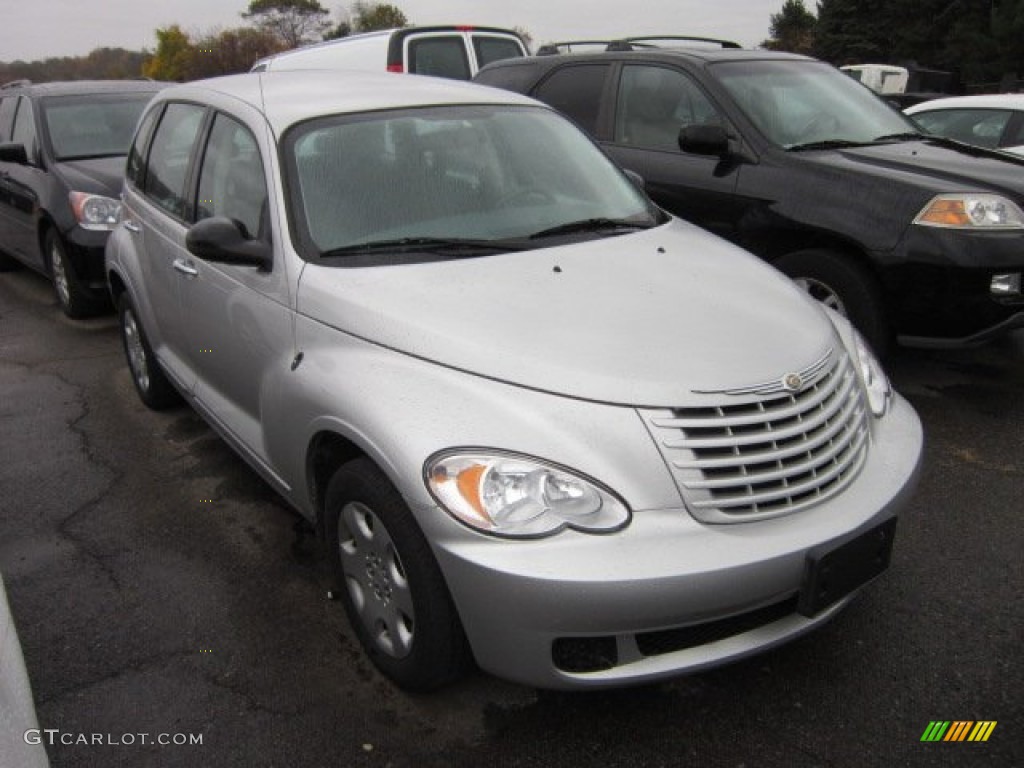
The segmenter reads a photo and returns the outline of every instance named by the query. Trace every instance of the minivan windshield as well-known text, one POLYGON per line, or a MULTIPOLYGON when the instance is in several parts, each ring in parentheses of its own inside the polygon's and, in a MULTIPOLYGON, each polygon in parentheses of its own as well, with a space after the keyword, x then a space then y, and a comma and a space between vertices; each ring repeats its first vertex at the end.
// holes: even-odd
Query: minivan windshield
POLYGON ((857 81, 825 63, 813 61, 746 61, 742 62, 721 62, 710 69, 746 115, 771 142, 785 149, 826 148, 831 146, 860 145, 908 138, 920 132, 915 125, 857 81))
POLYGON ((43 117, 55 160, 60 161, 126 155, 141 112, 156 92, 135 92, 126 94, 89 94, 47 97, 42 100, 43 117))
POLYGON ((666 217, 571 123, 550 110, 535 107, 458 105, 320 118, 297 125, 284 137, 283 146, 293 232, 301 253, 308 257, 351 255, 379 250, 417 250, 467 256, 496 249, 519 250, 550 244, 551 239, 609 236, 662 223, 666 217))

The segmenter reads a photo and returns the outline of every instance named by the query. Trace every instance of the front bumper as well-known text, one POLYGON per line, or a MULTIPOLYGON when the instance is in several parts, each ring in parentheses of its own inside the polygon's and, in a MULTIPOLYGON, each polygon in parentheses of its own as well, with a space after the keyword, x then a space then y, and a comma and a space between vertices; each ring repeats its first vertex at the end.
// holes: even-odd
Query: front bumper
MULTIPOLYGON (((632 524, 622 532, 601 536, 567 532, 550 539, 523 542, 503 541, 439 525, 430 537, 479 666, 498 676, 543 688, 595 688, 647 682, 722 664, 781 644, 829 620, 850 600, 849 596, 808 618, 794 612, 809 550, 876 525, 895 515, 905 504, 916 482, 922 447, 921 425, 912 409, 898 396, 888 416, 874 425, 873 442, 859 476, 844 492, 816 507, 775 519, 736 525, 702 525, 681 508, 635 510, 632 524)), ((443 511, 422 509, 419 519, 445 517, 443 511)))
POLYGON ((68 250, 68 254, 80 285, 98 299, 108 296, 105 274, 104 259, 105 246, 110 233, 106 231, 89 231, 76 226, 64 235, 68 250))

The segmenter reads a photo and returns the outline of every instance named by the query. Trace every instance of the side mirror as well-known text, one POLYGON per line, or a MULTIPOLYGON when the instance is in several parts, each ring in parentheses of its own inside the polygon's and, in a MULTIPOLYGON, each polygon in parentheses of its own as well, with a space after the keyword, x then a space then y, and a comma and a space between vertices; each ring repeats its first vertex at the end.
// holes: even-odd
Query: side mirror
POLYGON ((28 158, 25 146, 21 143, 5 142, 0 145, 0 161, 24 165, 28 165, 28 158))
POLYGON ((221 216, 204 219, 193 225, 186 234, 186 246, 189 252, 202 259, 212 262, 257 267, 266 271, 270 271, 272 264, 272 248, 266 241, 247 238, 243 226, 234 220, 221 216))
POLYGON ((678 144, 680 149, 685 152, 693 154, 717 156, 722 157, 729 153, 729 140, 727 131, 723 126, 715 124, 686 125, 679 131, 678 144))

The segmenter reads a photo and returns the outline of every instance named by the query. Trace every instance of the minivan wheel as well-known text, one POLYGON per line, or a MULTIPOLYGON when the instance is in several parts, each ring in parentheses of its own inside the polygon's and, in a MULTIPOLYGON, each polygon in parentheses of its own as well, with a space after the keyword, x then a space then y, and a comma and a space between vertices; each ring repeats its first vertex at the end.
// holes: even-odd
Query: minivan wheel
POLYGON ((466 639, 439 567, 426 540, 399 492, 377 466, 365 458, 344 464, 330 480, 325 499, 327 553, 349 620, 366 653, 383 674, 404 689, 418 691, 434 690, 458 678, 465 669, 468 656, 466 639))
POLYGON ((179 402, 180 397, 164 373, 154 355, 137 316, 135 309, 127 293, 122 293, 117 302, 117 308, 121 335, 128 364, 137 393, 144 404, 154 410, 163 410, 179 402))
POLYGON ((56 297, 63 312, 70 318, 82 318, 96 313, 99 305, 95 298, 88 293, 81 284, 68 257, 66 248, 58 234, 52 229, 45 234, 44 246, 56 297))
POLYGON ((890 343, 890 332, 885 314, 885 306, 877 280, 855 261, 827 249, 810 249, 787 254, 774 262, 774 266, 792 279, 798 286, 812 297, 844 316, 857 328, 878 355, 885 355, 890 343))

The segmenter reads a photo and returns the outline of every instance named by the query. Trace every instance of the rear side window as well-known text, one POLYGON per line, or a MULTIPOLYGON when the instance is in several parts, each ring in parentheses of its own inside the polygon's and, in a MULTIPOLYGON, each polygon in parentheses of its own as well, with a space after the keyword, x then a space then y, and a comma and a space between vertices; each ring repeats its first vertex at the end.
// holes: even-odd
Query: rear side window
POLYGON ((465 44, 461 36, 436 36, 430 37, 411 38, 408 45, 409 72, 419 74, 466 80, 470 79, 471 73, 465 44))
POLYGON ((522 57, 523 53, 519 44, 514 40, 508 38, 478 35, 473 35, 472 40, 479 67, 504 59, 522 57))
POLYGON ((189 104, 173 103, 168 106, 154 136, 150 152, 148 165, 143 188, 144 193, 157 205, 179 219, 185 218, 187 208, 185 186, 190 159, 202 122, 205 108, 189 104))
POLYGON ((5 142, 10 140, 11 133, 15 111, 18 99, 18 96, 8 96, 0 101, 0 142, 5 142))
POLYGON ((615 142, 651 149, 678 151, 678 137, 681 128, 689 125, 722 124, 717 111, 691 79, 678 71, 657 67, 631 65, 624 67, 620 85, 615 130, 615 142))
POLYGON ((568 66, 558 70, 546 79, 536 90, 535 97, 548 104, 572 119, 584 130, 592 135, 596 133, 598 117, 605 83, 610 67, 605 64, 588 64, 582 65, 568 66))
POLYGON ((156 121, 161 111, 160 107, 151 110, 144 116, 128 154, 126 177, 128 181, 141 189, 145 171, 144 153, 156 121))

